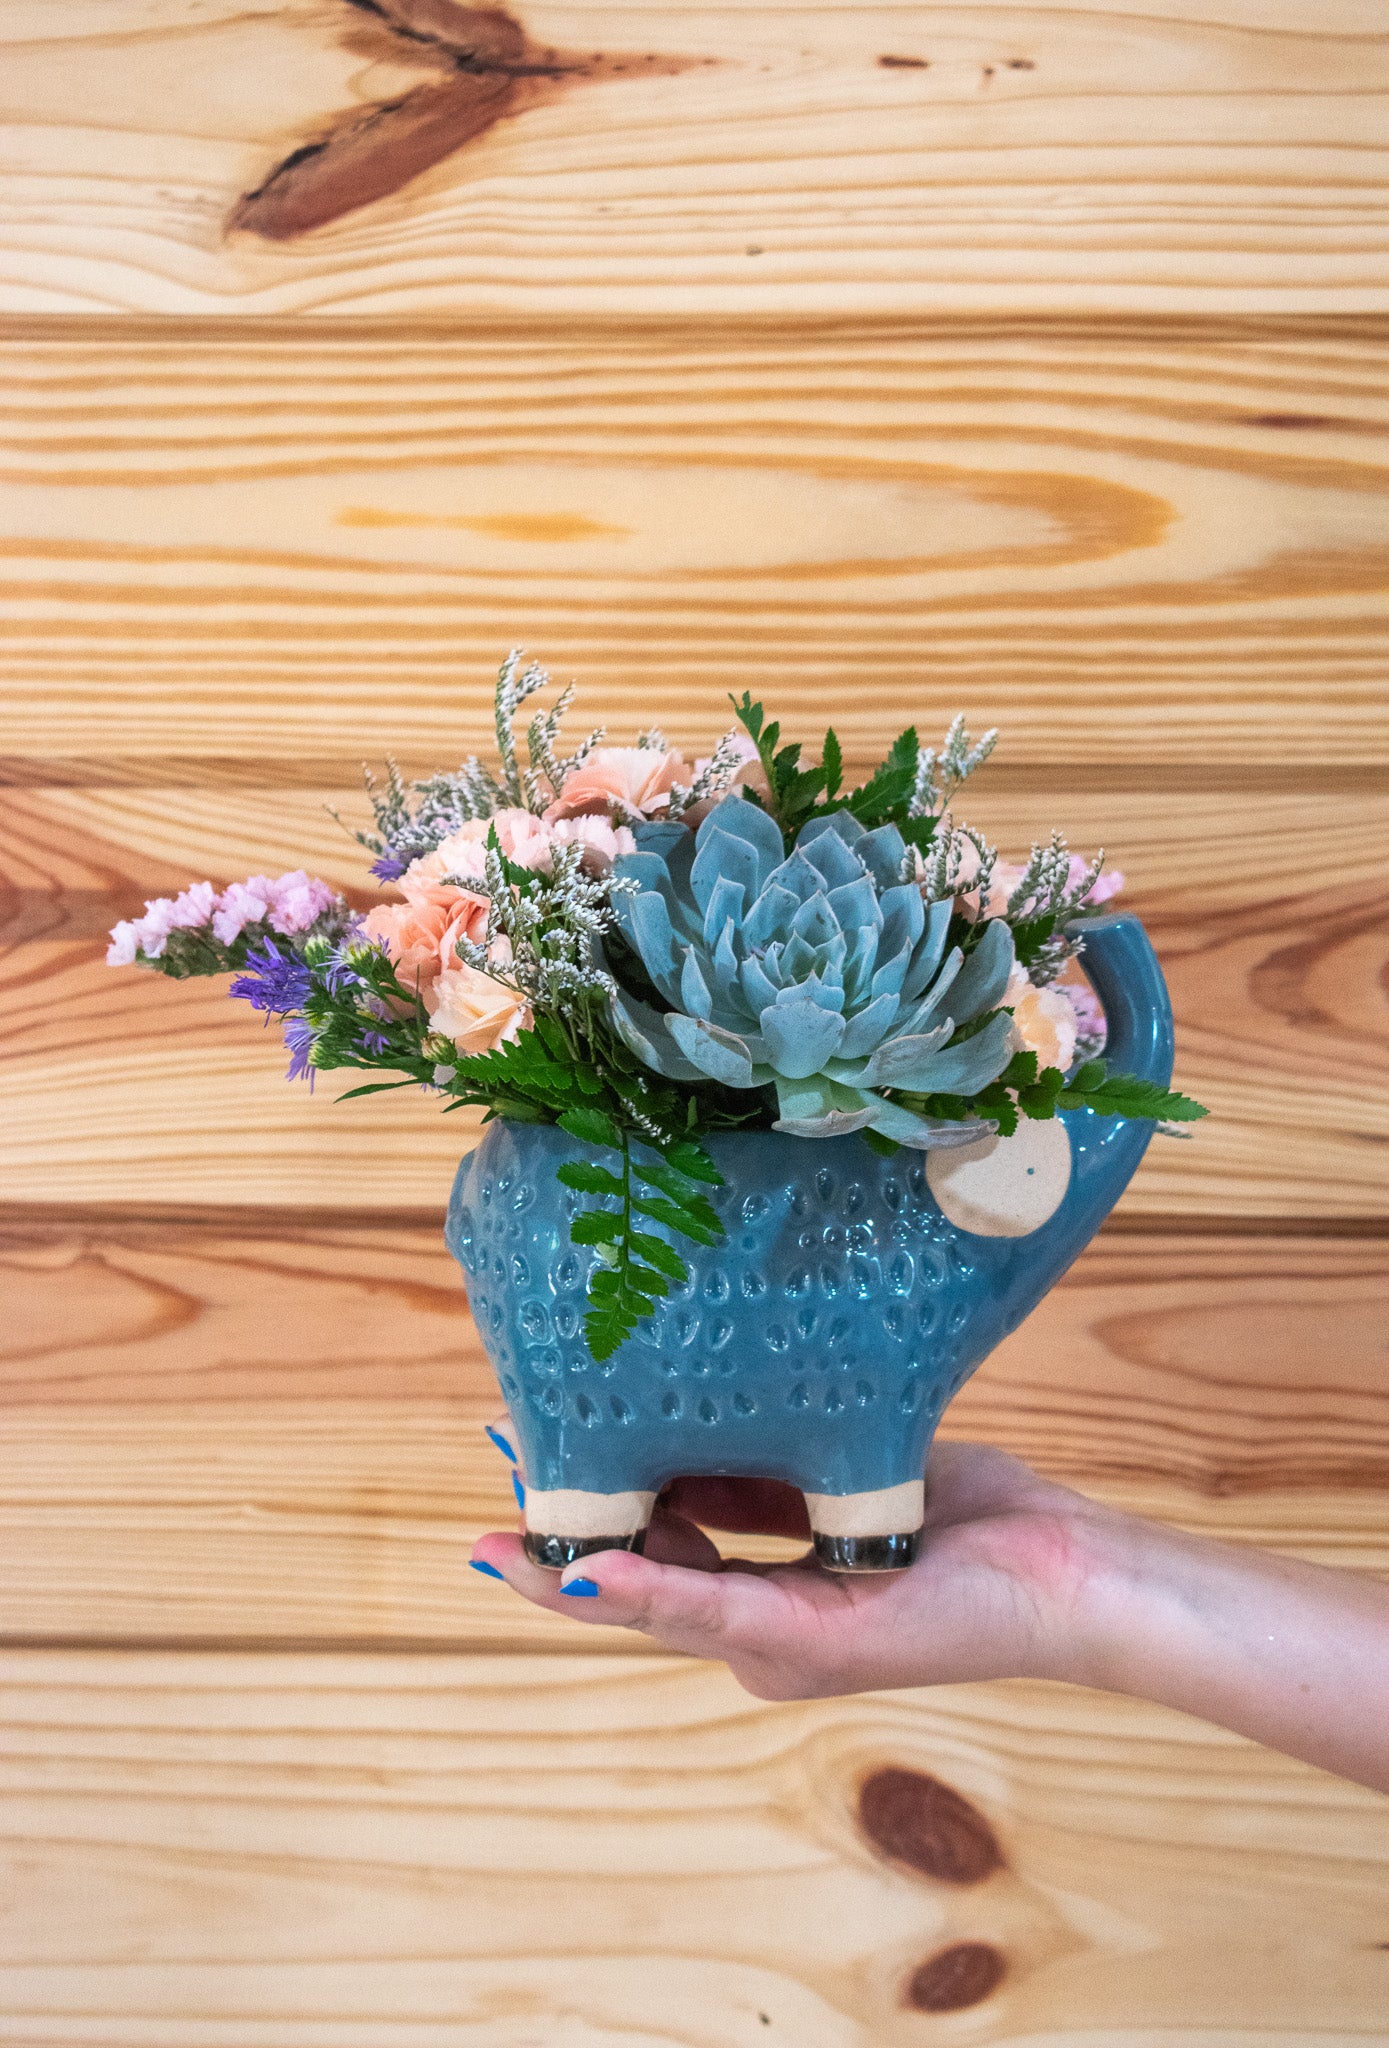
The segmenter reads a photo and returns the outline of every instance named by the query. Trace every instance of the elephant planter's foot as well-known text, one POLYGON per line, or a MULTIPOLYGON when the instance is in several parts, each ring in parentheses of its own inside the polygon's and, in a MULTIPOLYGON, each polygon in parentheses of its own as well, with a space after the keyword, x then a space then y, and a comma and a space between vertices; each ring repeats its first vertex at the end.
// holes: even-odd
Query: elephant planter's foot
POLYGON ((641 1552, 656 1496, 651 1492, 596 1493, 573 1489, 540 1490, 526 1489, 524 1550, 534 1563, 557 1571, 579 1558, 604 1550, 623 1549, 641 1552))
POLYGON ((919 1552, 924 1514, 924 1483, 919 1480, 888 1488, 850 1495, 805 1494, 817 1559, 824 1568, 837 1573, 882 1573, 910 1567, 919 1552))

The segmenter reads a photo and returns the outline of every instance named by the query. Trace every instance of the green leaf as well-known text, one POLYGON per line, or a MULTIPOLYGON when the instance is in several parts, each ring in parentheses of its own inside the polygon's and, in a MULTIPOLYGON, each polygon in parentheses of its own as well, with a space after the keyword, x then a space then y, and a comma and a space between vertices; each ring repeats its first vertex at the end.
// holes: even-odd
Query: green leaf
POLYGON ((584 1328, 589 1350, 595 1361, 601 1363, 616 1352, 635 1327, 637 1317, 607 1306, 600 1308, 591 1308, 585 1317, 584 1328))
POLYGON ((704 1147, 692 1139, 684 1139, 666 1149, 665 1158, 676 1170, 692 1179, 716 1186, 723 1186, 723 1178, 704 1147))
POLYGON ((344 1102, 355 1098, 402 1087, 417 1087, 421 1084, 417 1079, 411 1077, 404 1080, 360 1085, 346 1091, 334 1100, 344 1102))
POLYGON ((1083 1092, 1097 1087, 1104 1082, 1107 1074, 1107 1062, 1101 1058, 1095 1058, 1083 1064, 1071 1079, 1070 1086, 1083 1092))
POLYGON ((561 1128, 584 1143, 620 1150, 622 1146, 622 1136, 616 1124, 606 1113, 588 1105, 579 1105, 565 1111, 558 1119, 561 1128))
POLYGON ((565 1186, 584 1193, 622 1197, 626 1192, 622 1179, 603 1166, 585 1161, 564 1161, 557 1170, 557 1179, 565 1186))
POLYGON ((821 767, 824 783, 824 792, 827 801, 833 799, 838 792, 842 781, 842 751, 835 731, 831 728, 826 731, 823 745, 821 767))
POLYGON ((1016 960, 1026 968, 1038 957, 1046 943, 1053 936, 1057 918, 1050 914, 1024 920, 1012 926, 1016 960))
POLYGON ((632 1207, 640 1213, 664 1224, 670 1229, 703 1245, 716 1245, 723 1240, 724 1233, 716 1217, 712 1227, 683 1207, 667 1200, 634 1198, 632 1207))
MULTIPOLYGON (((622 1270, 622 1277, 628 1287, 641 1295, 654 1298, 660 1298, 668 1295, 670 1283, 665 1275, 646 1266, 633 1261, 622 1270)), ((646 1309, 639 1309, 637 1313, 645 1313, 646 1309)))
MULTIPOLYGON (((685 1192, 676 1198, 673 1205, 687 1222, 702 1232, 710 1234, 713 1241, 718 1241, 724 1234, 721 1220, 711 1204, 700 1194, 685 1192)), ((645 1198, 637 1197, 637 1202, 645 1198)))
POLYGON ((764 714, 762 704, 751 701, 750 692, 745 690, 741 703, 730 694, 730 701, 738 719, 755 742, 759 740, 763 728, 764 714))
POLYGON ((1015 1053, 999 1079, 1004 1087, 1024 1087, 1034 1084, 1038 1078, 1038 1056, 1034 1050, 1022 1050, 1015 1053))
POLYGON ((1017 1094, 1017 1103, 1023 1114, 1032 1120, 1043 1121, 1051 1119, 1057 1110, 1057 1092, 1039 1084, 1021 1089, 1017 1094))
POLYGON ((1061 1107, 1089 1108, 1098 1114, 1175 1121, 1194 1121, 1209 1114, 1205 1107, 1189 1098, 1132 1075, 1118 1074, 1108 1076, 1096 1086, 1081 1088, 1073 1083, 1056 1098, 1061 1107))
POLYGON ((688 1279, 688 1269, 678 1253, 664 1240, 645 1232, 633 1232, 628 1241, 635 1252, 650 1265, 677 1281, 682 1282, 688 1279))
POLYGON ((892 1158, 898 1155, 902 1148, 898 1142, 893 1140, 871 1127, 864 1127, 860 1134, 871 1150, 885 1158, 892 1158))
POLYGON ((616 1244, 621 1240, 623 1229, 622 1216, 606 1210, 582 1211, 571 1220, 570 1237, 572 1242, 578 1245, 616 1244))

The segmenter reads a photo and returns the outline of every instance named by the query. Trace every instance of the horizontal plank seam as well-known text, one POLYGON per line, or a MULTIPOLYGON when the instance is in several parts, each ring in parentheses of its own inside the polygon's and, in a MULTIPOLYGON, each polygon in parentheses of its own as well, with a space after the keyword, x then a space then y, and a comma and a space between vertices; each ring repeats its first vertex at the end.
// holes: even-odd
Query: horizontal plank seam
MULTIPOLYGON (((163 1227, 195 1234, 272 1237, 285 1231, 331 1231, 339 1234, 424 1231, 442 1233, 444 1206, 358 1209, 287 1205, 128 1204, 112 1202, 38 1203, 4 1202, 0 1204, 0 1237, 21 1238, 43 1230, 163 1227)), ((1362 1216, 1125 1213, 1121 1211, 1108 1218, 1099 1236, 1271 1238, 1363 1241, 1389 1239, 1389 1216, 1370 1214, 1362 1216)))

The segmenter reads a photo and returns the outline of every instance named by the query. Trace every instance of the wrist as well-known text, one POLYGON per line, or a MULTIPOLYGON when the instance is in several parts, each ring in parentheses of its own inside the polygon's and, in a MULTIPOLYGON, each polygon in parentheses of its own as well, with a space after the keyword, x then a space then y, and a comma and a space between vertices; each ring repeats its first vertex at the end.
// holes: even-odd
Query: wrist
POLYGON ((1147 1690, 1146 1665, 1160 1650, 1153 1637, 1161 1632, 1160 1612, 1164 1603, 1152 1596, 1164 1576, 1158 1552, 1168 1531, 1088 1500, 1065 1517, 1064 1535, 1044 1581, 1028 1674, 1111 1692, 1141 1694, 1147 1690))

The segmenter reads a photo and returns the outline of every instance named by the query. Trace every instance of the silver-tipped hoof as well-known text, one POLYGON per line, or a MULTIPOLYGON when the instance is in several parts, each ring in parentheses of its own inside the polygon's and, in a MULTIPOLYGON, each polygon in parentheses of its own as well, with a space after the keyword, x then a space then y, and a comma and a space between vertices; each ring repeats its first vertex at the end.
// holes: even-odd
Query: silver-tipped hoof
POLYGON ((639 1554, 643 1551, 646 1533, 644 1528, 622 1535, 571 1537, 540 1534, 527 1530, 523 1538, 526 1554, 533 1563, 548 1569, 561 1570, 579 1558, 603 1551, 626 1550, 639 1554))
POLYGON ((865 1536, 846 1536, 815 1533, 813 1540, 817 1560, 825 1570, 845 1574, 885 1573, 906 1569, 915 1561, 921 1546, 922 1531, 918 1529, 909 1533, 865 1536))

